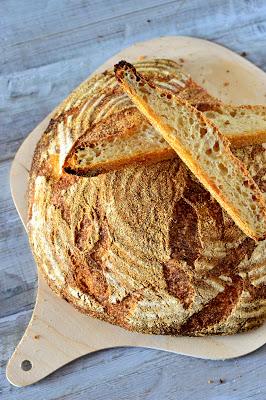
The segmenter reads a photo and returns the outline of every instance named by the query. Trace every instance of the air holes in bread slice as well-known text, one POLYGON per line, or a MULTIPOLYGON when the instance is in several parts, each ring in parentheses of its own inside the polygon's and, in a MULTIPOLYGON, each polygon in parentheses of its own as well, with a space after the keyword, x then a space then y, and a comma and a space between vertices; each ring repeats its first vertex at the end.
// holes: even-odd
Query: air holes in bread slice
POLYGON ((183 119, 184 118, 180 117, 178 119, 178 125, 181 127, 185 126, 184 125, 183 119))
POLYGON ((218 165, 220 172, 222 175, 226 175, 228 174, 228 170, 227 165, 226 167, 223 163, 219 163, 218 165))
POLYGON ((203 127, 201 127, 200 130, 200 137, 203 138, 207 133, 207 128, 203 127))
POLYGON ((216 141, 213 147, 213 149, 215 152, 219 152, 220 148, 219 143, 220 142, 216 141))

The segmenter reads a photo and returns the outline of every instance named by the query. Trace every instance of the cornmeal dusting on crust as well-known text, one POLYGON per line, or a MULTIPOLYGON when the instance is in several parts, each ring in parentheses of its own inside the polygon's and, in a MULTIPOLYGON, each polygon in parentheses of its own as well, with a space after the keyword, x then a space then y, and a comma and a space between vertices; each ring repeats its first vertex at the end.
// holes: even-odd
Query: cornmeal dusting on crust
MULTIPOLYGON (((60 105, 35 151, 31 172, 29 188, 29 234, 32 250, 39 268, 53 290, 72 304, 80 311, 131 330, 147 333, 184 335, 230 334, 249 329, 262 323, 266 315, 265 279, 266 275, 265 241, 257 244, 243 234, 177 158, 151 165, 131 167, 92 178, 81 178, 62 173, 61 168, 66 151, 75 140, 98 121, 134 110, 133 106, 118 86, 112 72, 108 71, 86 81, 60 105)), ((176 85, 176 89, 185 97, 190 96, 191 81, 172 60, 145 60, 135 64, 139 71, 162 85, 176 85)), ((265 149, 260 144, 236 151, 236 155, 246 164, 260 188, 265 192, 265 149)), ((205 102, 218 102, 195 84, 193 92, 205 102)), ((144 127, 146 122, 136 113, 136 129, 144 127)))

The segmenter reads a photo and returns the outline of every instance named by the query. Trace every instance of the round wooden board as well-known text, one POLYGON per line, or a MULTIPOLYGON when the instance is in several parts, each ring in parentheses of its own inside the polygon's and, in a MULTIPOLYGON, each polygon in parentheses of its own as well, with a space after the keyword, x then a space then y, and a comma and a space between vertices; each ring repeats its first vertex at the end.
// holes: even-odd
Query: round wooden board
MULTIPOLYGON (((83 355, 102 349, 124 346, 136 346, 160 349, 177 353, 201 358, 214 359, 227 359, 237 357, 251 352, 263 345, 266 341, 266 324, 251 332, 229 336, 203 337, 195 338, 146 335, 128 332, 120 328, 84 315, 78 312, 68 303, 54 295, 40 275, 36 303, 31 320, 24 335, 9 361, 6 372, 8 380, 15 386, 25 386, 36 382, 67 363, 83 355)), ((204 87, 213 95, 228 103, 251 104, 265 104, 266 84, 266 74, 248 61, 228 49, 204 40, 187 37, 163 37, 136 44, 122 51, 110 59, 95 72, 100 72, 108 68, 112 68, 115 63, 122 59, 133 61, 141 57, 155 57, 170 58, 178 61, 183 65, 183 69, 192 75, 193 79, 204 87)), ((27 191, 28 175, 35 146, 39 138, 48 124, 52 113, 40 123, 28 136, 18 151, 12 166, 10 180, 12 195, 18 212, 25 227, 27 216, 27 191)))

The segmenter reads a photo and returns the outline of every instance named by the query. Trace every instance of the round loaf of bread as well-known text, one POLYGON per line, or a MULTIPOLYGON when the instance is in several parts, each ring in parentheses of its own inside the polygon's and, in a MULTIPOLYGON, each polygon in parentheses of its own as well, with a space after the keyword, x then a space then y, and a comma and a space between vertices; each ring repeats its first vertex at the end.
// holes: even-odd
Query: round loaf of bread
MULTIPOLYGON (((119 120, 124 127, 129 117, 134 130, 141 129, 147 123, 116 83, 113 72, 108 71, 86 81, 59 106, 36 148, 31 169, 29 187, 29 217, 28 228, 31 247, 39 269, 46 279, 52 290, 75 306, 80 311, 130 330, 146 333, 180 335, 232 334, 250 329, 263 323, 266 317, 266 241, 256 243, 239 230, 227 214, 192 175, 178 158, 149 165, 133 166, 91 178, 86 178, 69 175, 63 172, 62 168, 66 156, 76 139, 100 121, 106 118, 119 120)), ((160 86, 178 93, 187 99, 192 93, 199 102, 217 102, 180 71, 177 64, 168 60, 144 60, 135 64, 138 70, 160 86)), ((234 151, 236 155, 242 160, 262 191, 266 191, 265 178, 266 153, 263 145, 255 145, 234 151)))

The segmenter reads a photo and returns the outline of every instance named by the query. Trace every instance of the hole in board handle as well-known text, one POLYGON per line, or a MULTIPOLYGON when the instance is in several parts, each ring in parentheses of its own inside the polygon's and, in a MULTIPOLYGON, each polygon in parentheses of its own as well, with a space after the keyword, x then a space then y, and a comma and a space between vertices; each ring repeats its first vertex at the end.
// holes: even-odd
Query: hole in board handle
POLYGON ((31 370, 32 368, 32 364, 30 360, 23 360, 21 364, 21 369, 26 372, 31 370))

